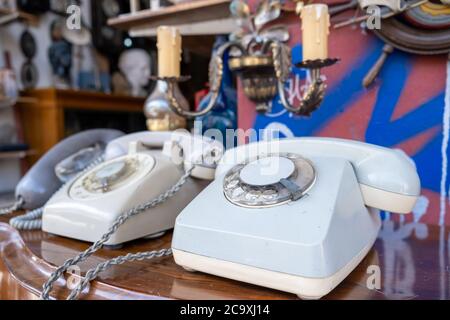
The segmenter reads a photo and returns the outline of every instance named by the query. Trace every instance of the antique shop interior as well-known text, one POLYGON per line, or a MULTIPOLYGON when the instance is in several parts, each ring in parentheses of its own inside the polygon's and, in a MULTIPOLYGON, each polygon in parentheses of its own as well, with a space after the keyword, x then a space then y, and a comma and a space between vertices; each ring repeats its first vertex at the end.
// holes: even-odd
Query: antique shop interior
POLYGON ((124 299, 229 300, 355 299, 359 300, 450 299, 450 0, 4 0, 0 0, 0 300, 120 300, 124 299))

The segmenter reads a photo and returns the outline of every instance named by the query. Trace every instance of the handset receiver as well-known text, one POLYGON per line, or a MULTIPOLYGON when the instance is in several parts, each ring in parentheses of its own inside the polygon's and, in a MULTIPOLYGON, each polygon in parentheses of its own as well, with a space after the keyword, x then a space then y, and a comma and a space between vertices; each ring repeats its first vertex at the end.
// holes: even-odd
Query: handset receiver
POLYGON ((327 138, 309 137, 307 138, 296 138, 257 142, 235 148, 226 152, 221 161, 216 171, 216 178, 223 175, 235 165, 243 162, 249 157, 253 157, 264 154, 289 152, 287 153, 296 153, 307 158, 312 157, 319 157, 342 158, 348 160, 353 166, 366 206, 397 213, 407 213, 412 211, 421 190, 420 181, 415 164, 404 152, 362 142, 333 138, 327 138))
POLYGON ((23 203, 22 209, 33 209, 38 208, 44 205, 53 193, 57 191, 61 184, 61 182, 55 174, 55 167, 58 163, 71 155, 78 150, 92 146, 98 143, 106 144, 110 141, 123 135, 121 131, 110 129, 94 129, 81 132, 71 136, 61 141, 52 148, 26 173, 17 186, 15 193, 16 199, 21 199, 23 203))

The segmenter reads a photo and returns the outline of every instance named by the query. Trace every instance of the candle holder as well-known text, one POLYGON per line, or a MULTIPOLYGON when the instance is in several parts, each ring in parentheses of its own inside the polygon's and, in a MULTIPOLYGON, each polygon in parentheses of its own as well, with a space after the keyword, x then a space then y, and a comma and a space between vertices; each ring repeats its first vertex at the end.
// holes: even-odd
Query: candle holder
POLYGON ((271 102, 277 93, 277 80, 275 76, 272 57, 268 55, 251 55, 245 54, 240 57, 230 59, 229 63, 230 69, 240 77, 245 95, 256 105, 256 110, 261 113, 264 113, 270 110, 271 102))
POLYGON ((186 80, 190 77, 165 77, 157 79, 168 83, 168 99, 172 110, 179 115, 188 118, 206 115, 213 108, 219 95, 223 72, 223 56, 226 50, 230 50, 229 67, 240 79, 246 96, 256 104, 256 110, 261 113, 271 112, 273 99, 278 95, 281 103, 285 109, 294 114, 304 116, 310 116, 313 111, 317 109, 325 96, 326 84, 321 75, 321 70, 336 63, 338 59, 322 59, 305 61, 296 65, 297 67, 308 69, 310 76, 306 81, 306 87, 298 104, 294 105, 286 98, 285 85, 290 77, 292 65, 290 48, 286 43, 289 39, 289 33, 286 26, 271 23, 280 16, 280 2, 275 0, 263 0, 255 15, 248 14, 249 10, 245 2, 238 0, 233 0, 230 6, 231 13, 241 29, 230 36, 231 41, 222 45, 212 57, 209 68, 209 80, 211 97, 207 106, 201 111, 190 111, 182 108, 175 97, 175 83, 186 80))
POLYGON ((311 60, 310 59, 294 65, 298 68, 308 69, 310 73, 310 79, 308 84, 302 95, 298 105, 292 105, 286 97, 286 93, 284 89, 285 84, 290 74, 291 62, 290 52, 286 46, 277 42, 273 42, 271 45, 272 54, 274 58, 274 68, 278 86, 278 91, 281 103, 288 111, 300 116, 310 116, 320 105, 324 98, 327 86, 321 75, 322 68, 328 67, 333 65, 339 61, 339 59, 333 58, 311 60))
POLYGON ((179 82, 183 82, 189 80, 191 76, 169 77, 152 77, 152 79, 166 82, 168 87, 167 94, 167 99, 168 99, 170 108, 178 115, 188 118, 192 118, 205 115, 210 112, 216 103, 220 93, 220 88, 223 75, 223 56, 226 50, 233 48, 237 49, 239 51, 243 52, 243 49, 240 43, 236 42, 228 42, 219 47, 215 55, 211 58, 209 69, 209 80, 211 97, 207 106, 202 111, 189 111, 182 107, 176 97, 176 86, 179 82))
MULTIPOLYGON (((149 131, 171 131, 187 127, 187 123, 185 117, 182 117, 173 112, 170 106, 171 103, 168 98, 168 87, 167 82, 151 77, 156 83, 153 91, 146 100, 144 106, 144 113, 147 119, 146 123, 149 131)), ((174 91, 177 102, 180 107, 186 110, 190 108, 188 102, 177 85, 175 85, 174 91)))
POLYGON ((223 71, 223 63, 222 58, 224 51, 234 47, 242 55, 229 59, 229 68, 241 78, 244 92, 248 98, 256 104, 256 110, 261 113, 271 112, 272 101, 278 93, 282 105, 289 111, 297 115, 308 116, 317 109, 324 97, 326 89, 326 84, 321 75, 321 70, 336 63, 339 59, 322 59, 305 61, 295 65, 299 68, 304 68, 310 70, 310 80, 298 104, 294 105, 290 103, 286 95, 285 85, 290 75, 292 65, 291 60, 291 49, 286 45, 277 41, 270 41, 257 53, 249 54, 239 42, 230 42, 223 45, 211 59, 209 77, 211 98, 207 107, 200 111, 191 111, 184 109, 176 99, 175 90, 175 84, 190 79, 190 76, 172 77, 155 77, 155 79, 166 82, 168 86, 167 94, 170 108, 177 114, 187 118, 202 116, 210 112, 215 104, 219 94, 223 71))

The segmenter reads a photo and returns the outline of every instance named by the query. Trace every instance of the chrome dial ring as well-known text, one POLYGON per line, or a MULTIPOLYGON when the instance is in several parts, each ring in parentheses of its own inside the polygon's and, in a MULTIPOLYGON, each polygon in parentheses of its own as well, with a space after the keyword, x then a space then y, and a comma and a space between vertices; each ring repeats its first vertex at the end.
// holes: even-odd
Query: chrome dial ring
POLYGON ((118 184, 126 179, 136 172, 137 168, 139 164, 137 159, 129 158, 131 159, 125 159, 112 162, 100 167, 84 178, 82 184, 85 189, 91 193, 104 192, 111 190, 113 186, 118 184))
MULTIPOLYGON (((225 196, 230 202, 236 205, 249 208, 262 208, 280 205, 284 204, 299 198, 299 193, 302 197, 313 185, 316 178, 316 172, 313 165, 309 160, 304 158, 297 154, 289 153, 281 153, 277 154, 272 154, 261 156, 256 159, 251 159, 243 163, 237 165, 228 171, 223 180, 223 188, 225 196), (286 179, 296 186, 297 190, 295 197, 290 190, 286 187, 286 183, 277 182, 265 185, 258 185, 245 183, 241 177, 241 171, 247 172, 249 165, 254 166, 255 162, 265 158, 287 158, 280 162, 281 164, 288 163, 284 160, 289 159, 294 165, 294 170, 286 179)), ((276 176, 279 176, 279 171, 271 173, 276 176)), ((271 181, 266 177, 260 181, 271 181)), ((266 174, 271 174, 269 170, 266 174)))

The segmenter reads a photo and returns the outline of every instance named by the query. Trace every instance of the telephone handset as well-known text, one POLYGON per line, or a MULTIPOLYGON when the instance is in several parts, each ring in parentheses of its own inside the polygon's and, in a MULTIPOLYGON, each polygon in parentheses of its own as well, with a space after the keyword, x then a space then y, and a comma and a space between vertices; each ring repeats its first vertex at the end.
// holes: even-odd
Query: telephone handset
POLYGON ((64 181, 74 175, 77 170, 82 170, 96 159, 108 142, 121 136, 123 133, 117 130, 107 129, 94 129, 75 134, 61 141, 49 150, 25 175, 18 184, 15 191, 16 203, 10 210, 5 210, 1 213, 6 214, 19 209, 23 209, 32 210, 43 206, 46 202, 60 187, 64 181))
MULTIPOLYGON (((261 157, 268 152, 289 152, 296 149, 304 157, 315 156, 346 159, 353 167, 366 206, 397 213, 407 213, 411 212, 420 193, 420 182, 414 162, 401 150, 396 150, 366 143, 335 138, 299 138, 279 140, 276 145, 269 142, 262 142, 236 148, 225 154, 215 175, 219 176, 232 168, 238 163, 244 162, 249 155, 261 157)), ((280 160, 286 159, 282 156, 280 160)))
POLYGON ((108 144, 105 153, 110 159, 82 174, 55 194, 44 207, 42 230, 50 233, 89 242, 95 242, 111 227, 122 213, 157 196, 177 183, 186 170, 190 169, 189 176, 178 194, 145 214, 139 215, 131 219, 112 235, 105 245, 118 245, 138 238, 151 237, 173 228, 176 216, 214 177, 216 164, 222 155, 223 149, 221 144, 212 140, 196 136, 183 132, 144 132, 121 137, 108 144))
POLYGON ((328 294, 357 266, 371 248, 377 236, 380 225, 379 209, 400 213, 406 213, 412 210, 420 193, 420 181, 413 161, 402 152, 364 143, 340 139, 320 138, 297 138, 250 144, 227 151, 216 170, 216 179, 178 215, 172 245, 175 262, 189 270, 195 270, 296 294, 302 298, 316 299, 328 294), (203 210, 213 202, 216 210, 203 210))

